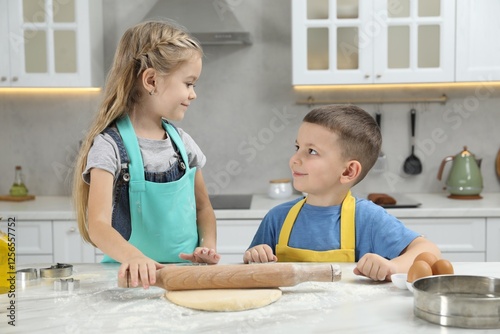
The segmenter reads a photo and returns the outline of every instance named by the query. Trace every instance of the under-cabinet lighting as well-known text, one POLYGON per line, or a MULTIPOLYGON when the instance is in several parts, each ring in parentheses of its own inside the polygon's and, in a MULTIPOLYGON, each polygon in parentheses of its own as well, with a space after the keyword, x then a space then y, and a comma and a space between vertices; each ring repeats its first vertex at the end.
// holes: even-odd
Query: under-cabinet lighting
POLYGON ((65 88, 61 87, 53 88, 32 88, 10 87, 6 87, 4 88, 0 88, 0 94, 20 94, 18 93, 25 94, 62 94, 66 93, 70 94, 81 93, 99 93, 102 89, 99 87, 81 88, 73 87, 65 88))
POLYGON ((297 104, 312 106, 315 105, 338 104, 348 104, 352 103, 359 104, 407 103, 446 103, 449 98, 454 98, 475 95, 485 97, 500 96, 500 81, 483 81, 479 82, 430 83, 395 83, 385 84, 319 85, 302 85, 292 86, 297 96, 297 104))
POLYGON ((334 85, 296 85, 292 87, 298 91, 304 90, 311 91, 318 90, 316 91, 327 90, 347 90, 351 91, 391 89, 395 88, 400 89, 443 89, 466 88, 485 87, 483 86, 494 87, 500 87, 500 81, 482 81, 480 82, 462 82, 440 83, 404 83, 382 84, 366 84, 334 85))

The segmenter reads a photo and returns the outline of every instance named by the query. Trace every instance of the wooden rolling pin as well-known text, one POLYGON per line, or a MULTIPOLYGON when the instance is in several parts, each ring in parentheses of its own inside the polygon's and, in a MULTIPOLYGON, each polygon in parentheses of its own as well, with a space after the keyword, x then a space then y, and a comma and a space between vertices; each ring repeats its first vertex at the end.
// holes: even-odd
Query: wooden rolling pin
MULTIPOLYGON (((266 263, 262 264, 252 264, 189 266, 182 266, 170 265, 156 271, 156 281, 155 286, 163 288, 170 291, 179 290, 220 289, 263 288, 275 288, 280 287, 293 286, 303 282, 311 281, 324 282, 332 282, 341 280, 341 270, 339 266, 334 264, 308 264, 286 263, 266 263)), ((119 278, 117 286, 126 288, 129 287, 129 276, 127 272, 126 278, 119 278)))

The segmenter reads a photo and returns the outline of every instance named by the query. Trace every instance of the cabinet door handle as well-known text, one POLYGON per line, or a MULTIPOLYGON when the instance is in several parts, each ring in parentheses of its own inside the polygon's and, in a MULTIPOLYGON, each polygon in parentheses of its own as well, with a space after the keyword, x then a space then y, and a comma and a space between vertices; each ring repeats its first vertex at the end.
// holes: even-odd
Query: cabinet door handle
POLYGON ((0 78, 1 83, 2 82, 3 82, 7 81, 7 77, 3 76, 0 78))
POLYGON ((370 75, 366 74, 365 74, 364 78, 366 79, 370 78, 370 75))
POLYGON ((17 76, 13 76, 15 77, 12 77, 12 82, 17 82, 18 81, 18 77, 17 76))
POLYGON ((379 77, 380 79, 382 75, 381 74, 377 74, 376 76, 377 80, 379 77))
POLYGON ((76 228, 75 227, 71 227, 68 231, 68 232, 72 233, 76 232, 76 228))

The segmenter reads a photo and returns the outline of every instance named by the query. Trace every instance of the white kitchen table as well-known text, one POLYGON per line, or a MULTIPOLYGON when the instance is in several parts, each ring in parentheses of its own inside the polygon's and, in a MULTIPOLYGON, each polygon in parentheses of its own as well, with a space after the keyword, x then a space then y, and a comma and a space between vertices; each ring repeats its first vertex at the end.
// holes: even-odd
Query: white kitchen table
MULTIPOLYGON (((23 284, 18 280, 16 290, 16 327, 9 326, 3 305, 0 314, 0 333, 289 333, 472 333, 499 333, 500 329, 490 330, 474 330, 439 326, 418 318, 413 313, 413 294, 407 290, 400 290, 389 282, 380 283, 354 275, 352 271, 354 264, 340 264, 343 276, 340 282, 327 283, 319 282, 306 282, 293 287, 282 288, 283 298, 268 306, 253 310, 234 312, 204 312, 178 306, 171 303, 163 297, 165 290, 155 287, 145 290, 141 288, 125 289, 117 287, 117 264, 75 264, 72 277, 80 281, 80 289, 71 292, 53 290, 53 279, 37 279, 23 284)), ((459 262, 454 264, 456 274, 469 274, 500 277, 500 262, 476 263, 459 262)), ((45 268, 49 266, 37 264, 30 267, 45 268)), ((16 269, 26 268, 31 266, 23 266, 16 269)))

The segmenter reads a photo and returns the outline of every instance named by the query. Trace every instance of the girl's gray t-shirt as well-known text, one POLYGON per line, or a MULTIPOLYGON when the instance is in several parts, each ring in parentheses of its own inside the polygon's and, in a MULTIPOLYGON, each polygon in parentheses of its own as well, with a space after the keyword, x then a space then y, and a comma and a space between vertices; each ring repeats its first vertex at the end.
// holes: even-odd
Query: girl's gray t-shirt
MULTIPOLYGON (((121 170, 121 163, 117 144, 110 135, 104 133, 95 137, 91 148, 88 155, 86 168, 82 175, 85 182, 90 185, 90 171, 93 167, 105 170, 113 174, 116 182, 116 180, 121 170)), ((170 138, 167 133, 167 138, 163 140, 154 140, 141 138, 137 137, 145 169, 151 172, 163 172, 169 169, 177 160, 176 154, 170 138)), ((183 142, 188 156, 189 166, 192 168, 197 167, 202 168, 206 162, 206 157, 190 135, 185 132, 180 128, 177 128, 179 135, 183 142)))

